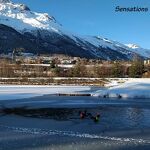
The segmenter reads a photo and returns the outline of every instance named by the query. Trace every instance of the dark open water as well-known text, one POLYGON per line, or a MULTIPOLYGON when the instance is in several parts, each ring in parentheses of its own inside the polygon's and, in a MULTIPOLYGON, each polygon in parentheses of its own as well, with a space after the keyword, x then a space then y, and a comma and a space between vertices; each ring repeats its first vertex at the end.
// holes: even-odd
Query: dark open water
POLYGON ((141 150, 145 149, 150 150, 150 99, 126 99, 122 100, 110 99, 103 99, 92 97, 68 97, 48 96, 33 98, 21 100, 7 101, 1 101, 1 109, 5 109, 5 111, 1 112, 0 123, 0 150, 25 149, 56 150, 60 149, 61 150, 101 150, 113 150, 115 149, 120 150, 131 149, 141 150), (94 116, 99 112, 101 116, 98 122, 95 123, 89 116, 84 119, 80 119, 79 112, 85 110, 90 113, 94 116))

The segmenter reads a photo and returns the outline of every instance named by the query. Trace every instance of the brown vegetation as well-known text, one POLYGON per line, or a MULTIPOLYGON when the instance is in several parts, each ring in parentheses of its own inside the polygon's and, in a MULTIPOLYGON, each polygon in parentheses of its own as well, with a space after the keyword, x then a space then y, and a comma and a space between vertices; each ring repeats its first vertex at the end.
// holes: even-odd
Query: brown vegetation
POLYGON ((94 79, 92 80, 87 78, 117 78, 122 77, 120 78, 129 77, 150 77, 150 66, 148 65, 144 66, 144 64, 142 60, 137 59, 131 62, 118 61, 112 62, 96 60, 79 59, 79 58, 75 61, 73 63, 73 67, 68 68, 62 67, 58 67, 58 64, 61 63, 60 60, 55 58, 54 60, 50 61, 48 65, 41 64, 42 59, 36 59, 36 64, 24 64, 24 60, 22 59, 18 61, 16 61, 8 59, 0 59, 0 83, 3 84, 36 84, 71 84, 90 85, 94 84, 95 85, 102 85, 104 84, 101 79, 94 79), (66 79, 54 79, 54 77, 66 77, 66 79), (71 78, 73 77, 79 77, 77 78, 71 78), (79 80, 78 78, 83 78, 79 80))

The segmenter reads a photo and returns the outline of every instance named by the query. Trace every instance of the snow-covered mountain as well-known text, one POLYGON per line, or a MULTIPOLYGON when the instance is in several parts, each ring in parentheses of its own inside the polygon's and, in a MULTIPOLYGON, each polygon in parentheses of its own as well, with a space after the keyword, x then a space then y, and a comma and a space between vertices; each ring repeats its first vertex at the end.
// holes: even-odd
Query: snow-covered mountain
POLYGON ((0 3, 9 3, 11 1, 9 0, 0 0, 0 3))
POLYGON ((31 11, 29 7, 23 4, 16 4, 8 0, 0 0, 0 53, 12 52, 14 48, 24 48, 27 52, 39 54, 39 53, 54 54, 52 53, 60 54, 64 54, 74 56, 90 58, 95 58, 111 60, 127 60, 131 59, 136 55, 147 56, 143 54, 138 51, 133 51, 133 48, 115 41, 109 40, 105 38, 98 36, 83 36, 71 33, 65 30, 61 24, 59 24, 53 16, 50 16, 46 13, 39 13, 31 11))
POLYGON ((131 50, 132 51, 139 54, 144 57, 150 58, 150 49, 146 49, 142 48, 139 46, 135 44, 126 44, 126 46, 128 46, 131 50))
POLYGON ((16 4, 12 3, 7 0, 1 0, 2 2, 0 5, 0 22, 11 27, 12 27, 18 31, 23 32, 36 30, 36 28, 38 29, 49 30, 57 32, 59 32, 60 25, 57 23, 56 22, 54 18, 49 16, 47 13, 38 13, 30 11, 29 7, 23 4, 16 4))

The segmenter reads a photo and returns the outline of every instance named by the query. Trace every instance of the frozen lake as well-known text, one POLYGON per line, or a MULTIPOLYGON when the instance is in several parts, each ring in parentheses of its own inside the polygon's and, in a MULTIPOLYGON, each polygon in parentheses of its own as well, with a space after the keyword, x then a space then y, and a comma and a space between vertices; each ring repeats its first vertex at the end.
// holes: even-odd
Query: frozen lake
POLYGON ((149 99, 128 99, 124 100, 110 99, 101 99, 97 97, 63 97, 48 95, 44 96, 26 99, 18 100, 13 100, 1 101, 1 106, 4 110, 5 107, 11 109, 15 107, 17 108, 17 111, 12 112, 12 111, 1 112, 0 123, 0 150, 24 149, 28 149, 32 150, 36 149, 43 150, 60 150, 81 150, 79 149, 88 150, 97 150, 101 149, 106 150, 117 149, 121 150, 130 149, 142 150, 145 149, 150 150, 150 104, 149 99), (99 122, 94 122, 89 116, 84 119, 80 119, 79 112, 85 110, 90 113, 94 116, 99 112, 101 116, 99 122))

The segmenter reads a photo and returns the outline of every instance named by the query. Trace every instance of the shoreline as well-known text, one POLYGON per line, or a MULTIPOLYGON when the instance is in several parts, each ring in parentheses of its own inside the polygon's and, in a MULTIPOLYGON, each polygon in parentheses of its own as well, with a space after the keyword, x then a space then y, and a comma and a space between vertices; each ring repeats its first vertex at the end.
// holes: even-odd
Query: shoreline
POLYGON ((23 98, 27 98, 45 95, 69 96, 93 96, 103 98, 110 98, 125 99, 132 98, 136 99, 141 98, 150 98, 150 92, 149 94, 150 84, 150 78, 107 78, 105 83, 104 86, 84 85, 78 85, 80 84, 72 85, 65 84, 59 85, 12 85, 8 84, 4 85, 0 85, 0 100, 19 99, 23 98), (95 90, 92 89, 96 88, 95 89, 95 90))

